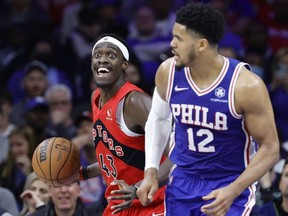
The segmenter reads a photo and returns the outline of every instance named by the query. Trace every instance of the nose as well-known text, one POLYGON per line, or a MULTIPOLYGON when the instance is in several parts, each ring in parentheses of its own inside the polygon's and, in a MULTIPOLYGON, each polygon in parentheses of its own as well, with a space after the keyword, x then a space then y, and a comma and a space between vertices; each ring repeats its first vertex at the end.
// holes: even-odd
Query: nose
POLYGON ((98 64, 101 64, 108 63, 108 59, 106 55, 102 55, 98 60, 98 64))
POLYGON ((60 191, 62 192, 66 192, 67 191, 69 186, 63 185, 64 186, 60 186, 60 191))
POLYGON ((176 46, 175 38, 173 38, 170 43, 170 46, 173 48, 177 47, 176 46))

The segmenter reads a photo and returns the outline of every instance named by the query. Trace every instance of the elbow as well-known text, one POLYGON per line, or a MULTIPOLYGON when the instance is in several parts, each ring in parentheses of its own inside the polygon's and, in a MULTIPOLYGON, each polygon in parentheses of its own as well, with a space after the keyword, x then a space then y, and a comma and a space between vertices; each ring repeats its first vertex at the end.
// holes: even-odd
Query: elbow
POLYGON ((278 142, 276 142, 275 147, 273 150, 272 152, 271 150, 273 161, 273 166, 279 161, 280 157, 280 143, 278 142))

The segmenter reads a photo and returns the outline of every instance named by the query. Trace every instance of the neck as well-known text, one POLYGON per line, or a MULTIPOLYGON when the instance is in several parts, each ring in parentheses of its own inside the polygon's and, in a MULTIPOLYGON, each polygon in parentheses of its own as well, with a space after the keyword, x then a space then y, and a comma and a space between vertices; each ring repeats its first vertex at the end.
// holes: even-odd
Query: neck
POLYGON ((288 212, 288 198, 284 196, 282 196, 283 201, 282 199, 282 205, 281 205, 284 211, 287 212, 288 212))
POLYGON ((204 59, 209 59, 211 60, 205 60, 205 62, 204 62, 200 60, 196 61, 195 64, 192 65, 188 68, 190 68, 190 72, 193 79, 193 80, 199 88, 205 88, 211 85, 215 80, 218 76, 221 71, 223 66, 224 60, 221 56, 217 55, 218 56, 213 56, 211 59, 211 56, 208 58, 207 57, 204 59))
POLYGON ((0 124, 0 132, 5 132, 9 125, 9 121, 8 117, 2 116, 0 124))
POLYGON ((75 211, 75 206, 74 208, 67 210, 61 210, 55 209, 56 215, 59 216, 73 216, 73 215, 75 211))
POLYGON ((101 106, 102 106, 113 97, 126 82, 125 79, 119 79, 118 81, 111 86, 103 87, 99 87, 100 91, 101 102, 101 106))

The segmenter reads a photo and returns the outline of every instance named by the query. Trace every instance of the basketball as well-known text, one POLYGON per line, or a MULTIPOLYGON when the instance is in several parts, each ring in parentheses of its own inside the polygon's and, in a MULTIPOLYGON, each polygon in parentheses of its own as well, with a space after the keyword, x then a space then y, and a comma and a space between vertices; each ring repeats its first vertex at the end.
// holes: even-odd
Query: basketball
POLYGON ((60 137, 53 137, 45 140, 40 143, 35 150, 33 154, 32 162, 32 166, 34 171, 40 180, 49 185, 54 186, 58 186, 70 184, 74 182, 78 179, 78 173, 80 166, 80 159, 79 150, 68 140, 64 138, 60 137))

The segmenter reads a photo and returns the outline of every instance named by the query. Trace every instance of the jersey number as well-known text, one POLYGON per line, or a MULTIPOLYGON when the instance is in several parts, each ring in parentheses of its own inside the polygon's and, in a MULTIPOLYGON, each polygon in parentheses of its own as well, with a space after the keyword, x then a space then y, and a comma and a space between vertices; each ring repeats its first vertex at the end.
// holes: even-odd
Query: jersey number
POLYGON ((196 132, 196 136, 200 137, 204 137, 204 139, 200 142, 197 144, 195 144, 194 139, 193 129, 191 128, 189 128, 188 130, 187 128, 189 147, 189 149, 193 151, 203 152, 207 153, 211 152, 215 152, 215 147, 213 146, 206 146, 214 139, 213 134, 210 130, 206 129, 200 129, 196 132))
POLYGON ((101 167, 104 172, 106 172, 106 173, 108 177, 112 176, 115 180, 117 177, 117 172, 116 168, 114 164, 114 160, 112 156, 110 155, 106 155, 107 160, 106 160, 108 163, 105 162, 105 157, 101 154, 99 154, 101 167))

